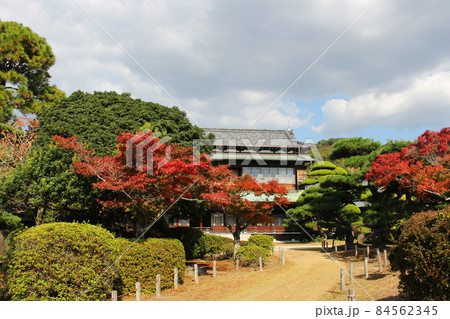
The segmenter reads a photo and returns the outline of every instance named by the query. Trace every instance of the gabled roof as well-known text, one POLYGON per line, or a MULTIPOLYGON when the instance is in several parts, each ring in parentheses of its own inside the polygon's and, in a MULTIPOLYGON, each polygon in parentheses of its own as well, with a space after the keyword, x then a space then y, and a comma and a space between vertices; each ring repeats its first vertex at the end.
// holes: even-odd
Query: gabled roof
POLYGON ((215 145, 249 146, 285 147, 294 148, 300 147, 304 144, 298 141, 293 133, 290 129, 283 130, 259 129, 235 129, 213 128, 203 128, 206 136, 210 133, 214 134, 216 140, 215 145))

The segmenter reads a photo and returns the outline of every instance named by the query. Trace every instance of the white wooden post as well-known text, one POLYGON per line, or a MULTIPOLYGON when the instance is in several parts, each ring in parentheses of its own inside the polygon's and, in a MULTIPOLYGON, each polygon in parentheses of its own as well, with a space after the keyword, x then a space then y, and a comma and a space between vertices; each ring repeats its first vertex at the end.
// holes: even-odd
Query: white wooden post
POLYGON ((378 262, 379 270, 380 274, 383 270, 382 267, 382 263, 381 256, 379 248, 376 249, 378 262))
POLYGON ((112 296, 112 301, 118 301, 117 291, 115 290, 113 290, 111 294, 112 296))
POLYGON ((174 270, 174 289, 178 289, 178 268, 175 267, 174 270))
POLYGON ((197 285, 199 283, 198 272, 198 265, 196 264, 194 264, 194 281, 197 285))
POLYGON ((162 275, 158 274, 156 276, 156 297, 160 297, 161 293, 161 276, 162 275))
POLYGON ((342 292, 346 291, 345 280, 345 273, 344 269, 341 268, 340 278, 341 284, 341 292, 342 292))
POLYGON ((355 294, 355 292, 353 288, 349 288, 348 293, 348 301, 356 301, 355 294))
POLYGON ((262 257, 259 257, 259 265, 260 271, 263 271, 263 268, 262 257))
POLYGON ((353 283, 353 262, 350 262, 349 265, 349 269, 350 283, 353 283))
POLYGON ((140 282, 136 282, 135 284, 136 290, 136 299, 137 301, 141 301, 141 286, 140 282))
POLYGON ((364 260, 364 267, 365 273, 365 277, 367 280, 369 276, 368 267, 368 262, 369 258, 367 257, 365 257, 364 260))
POLYGON ((384 260, 384 267, 387 267, 387 250, 385 249, 383 250, 384 260))
POLYGON ((217 274, 217 270, 215 269, 217 269, 217 265, 216 265, 217 263, 215 259, 213 262, 213 278, 216 278, 217 274))

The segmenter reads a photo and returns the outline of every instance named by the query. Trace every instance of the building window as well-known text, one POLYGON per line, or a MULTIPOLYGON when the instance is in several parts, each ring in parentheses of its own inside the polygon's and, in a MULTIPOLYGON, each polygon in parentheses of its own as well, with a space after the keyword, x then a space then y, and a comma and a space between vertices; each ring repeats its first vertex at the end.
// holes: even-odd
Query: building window
POLYGON ((213 214, 213 226, 223 226, 223 215, 221 214, 213 214))
POLYGON ((189 220, 187 219, 179 219, 178 222, 180 226, 189 226, 189 220))

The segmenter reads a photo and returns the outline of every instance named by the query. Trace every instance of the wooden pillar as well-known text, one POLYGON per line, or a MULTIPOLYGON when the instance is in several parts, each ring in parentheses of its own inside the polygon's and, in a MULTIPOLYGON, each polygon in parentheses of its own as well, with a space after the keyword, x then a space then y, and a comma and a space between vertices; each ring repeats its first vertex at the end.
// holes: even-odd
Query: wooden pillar
POLYGON ((350 288, 348 291, 348 301, 356 301, 355 294, 355 292, 353 288, 350 288))
POLYGON ((341 292, 342 292, 346 291, 345 280, 345 273, 344 269, 341 268, 340 276, 341 288, 341 292))
POLYGON ((161 293, 161 276, 162 275, 158 274, 156 276, 156 297, 160 297, 161 293))
POLYGON ((217 262, 215 259, 213 262, 213 278, 216 278, 217 274, 217 262))
POLYGON ((194 281, 197 285, 199 283, 198 272, 198 265, 196 264, 194 264, 194 281))
POLYGON ((240 271, 239 270, 239 259, 236 259, 236 272, 240 271))
POLYGON ((174 270, 174 289, 178 289, 178 268, 175 267, 174 270))
POLYGON ((379 248, 376 249, 378 262, 379 270, 380 274, 383 270, 382 267, 382 263, 381 256, 379 248))
POLYGON ((263 271, 263 268, 262 257, 259 257, 259 265, 260 271, 263 271))
POLYGON ((368 267, 368 262, 369 258, 365 257, 364 260, 364 267, 365 273, 365 277, 367 280, 369 276, 368 267))
POLYGON ((136 282, 135 284, 136 290, 136 299, 137 301, 141 301, 141 286, 140 282, 136 282))
POLYGON ((350 283, 353 283, 353 262, 350 262, 349 265, 349 269, 350 283))
POLYGON ((384 267, 387 267, 387 250, 385 249, 383 250, 384 260, 384 267))

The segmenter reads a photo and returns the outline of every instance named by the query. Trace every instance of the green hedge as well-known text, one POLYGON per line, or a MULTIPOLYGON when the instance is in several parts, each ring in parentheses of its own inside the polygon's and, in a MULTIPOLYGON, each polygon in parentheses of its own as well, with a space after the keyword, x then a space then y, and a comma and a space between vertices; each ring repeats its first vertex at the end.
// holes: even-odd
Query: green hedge
POLYGON ((403 229, 395 247, 391 250, 389 258, 393 269, 400 271, 400 282, 399 287, 404 298, 408 300, 425 300, 429 301, 434 300, 450 300, 450 278, 449 274, 450 264, 450 212, 447 210, 432 211, 416 214, 409 221, 404 224, 403 229))
POLYGON ((120 283, 118 289, 121 293, 127 293, 135 290, 135 282, 141 282, 141 291, 144 293, 154 293, 156 285, 155 282, 157 273, 161 275, 161 289, 173 288, 174 267, 178 268, 179 283, 182 283, 184 279, 185 265, 185 253, 182 245, 180 241, 173 239, 160 239, 152 238, 139 242, 135 243, 130 247, 132 243, 128 240, 119 238, 116 243, 119 254, 125 253, 120 259, 118 263, 118 268, 120 279, 120 283))
POLYGON ((252 245, 252 244, 263 248, 269 251, 270 252, 272 251, 274 246, 273 242, 274 240, 272 236, 264 235, 251 235, 248 241, 248 245, 252 245))
POLYGON ((205 234, 200 230, 188 227, 177 227, 175 228, 171 228, 165 231, 164 236, 165 237, 177 239, 183 244, 187 260, 195 259, 204 257, 208 249, 207 245, 207 241, 205 238, 205 234))
POLYGON ((112 289, 117 278, 116 268, 112 267, 103 274, 114 261, 116 255, 113 235, 101 227, 88 224, 66 223, 51 223, 31 228, 16 237, 11 259, 8 261, 7 282, 9 293, 13 300, 106 300, 112 289), (100 274, 104 275, 99 278, 100 274))
POLYGON ((254 244, 247 244, 239 249, 237 253, 237 257, 240 261, 243 266, 257 265, 259 262, 259 257, 262 257, 263 264, 270 256, 270 251, 262 247, 258 246, 254 244))

